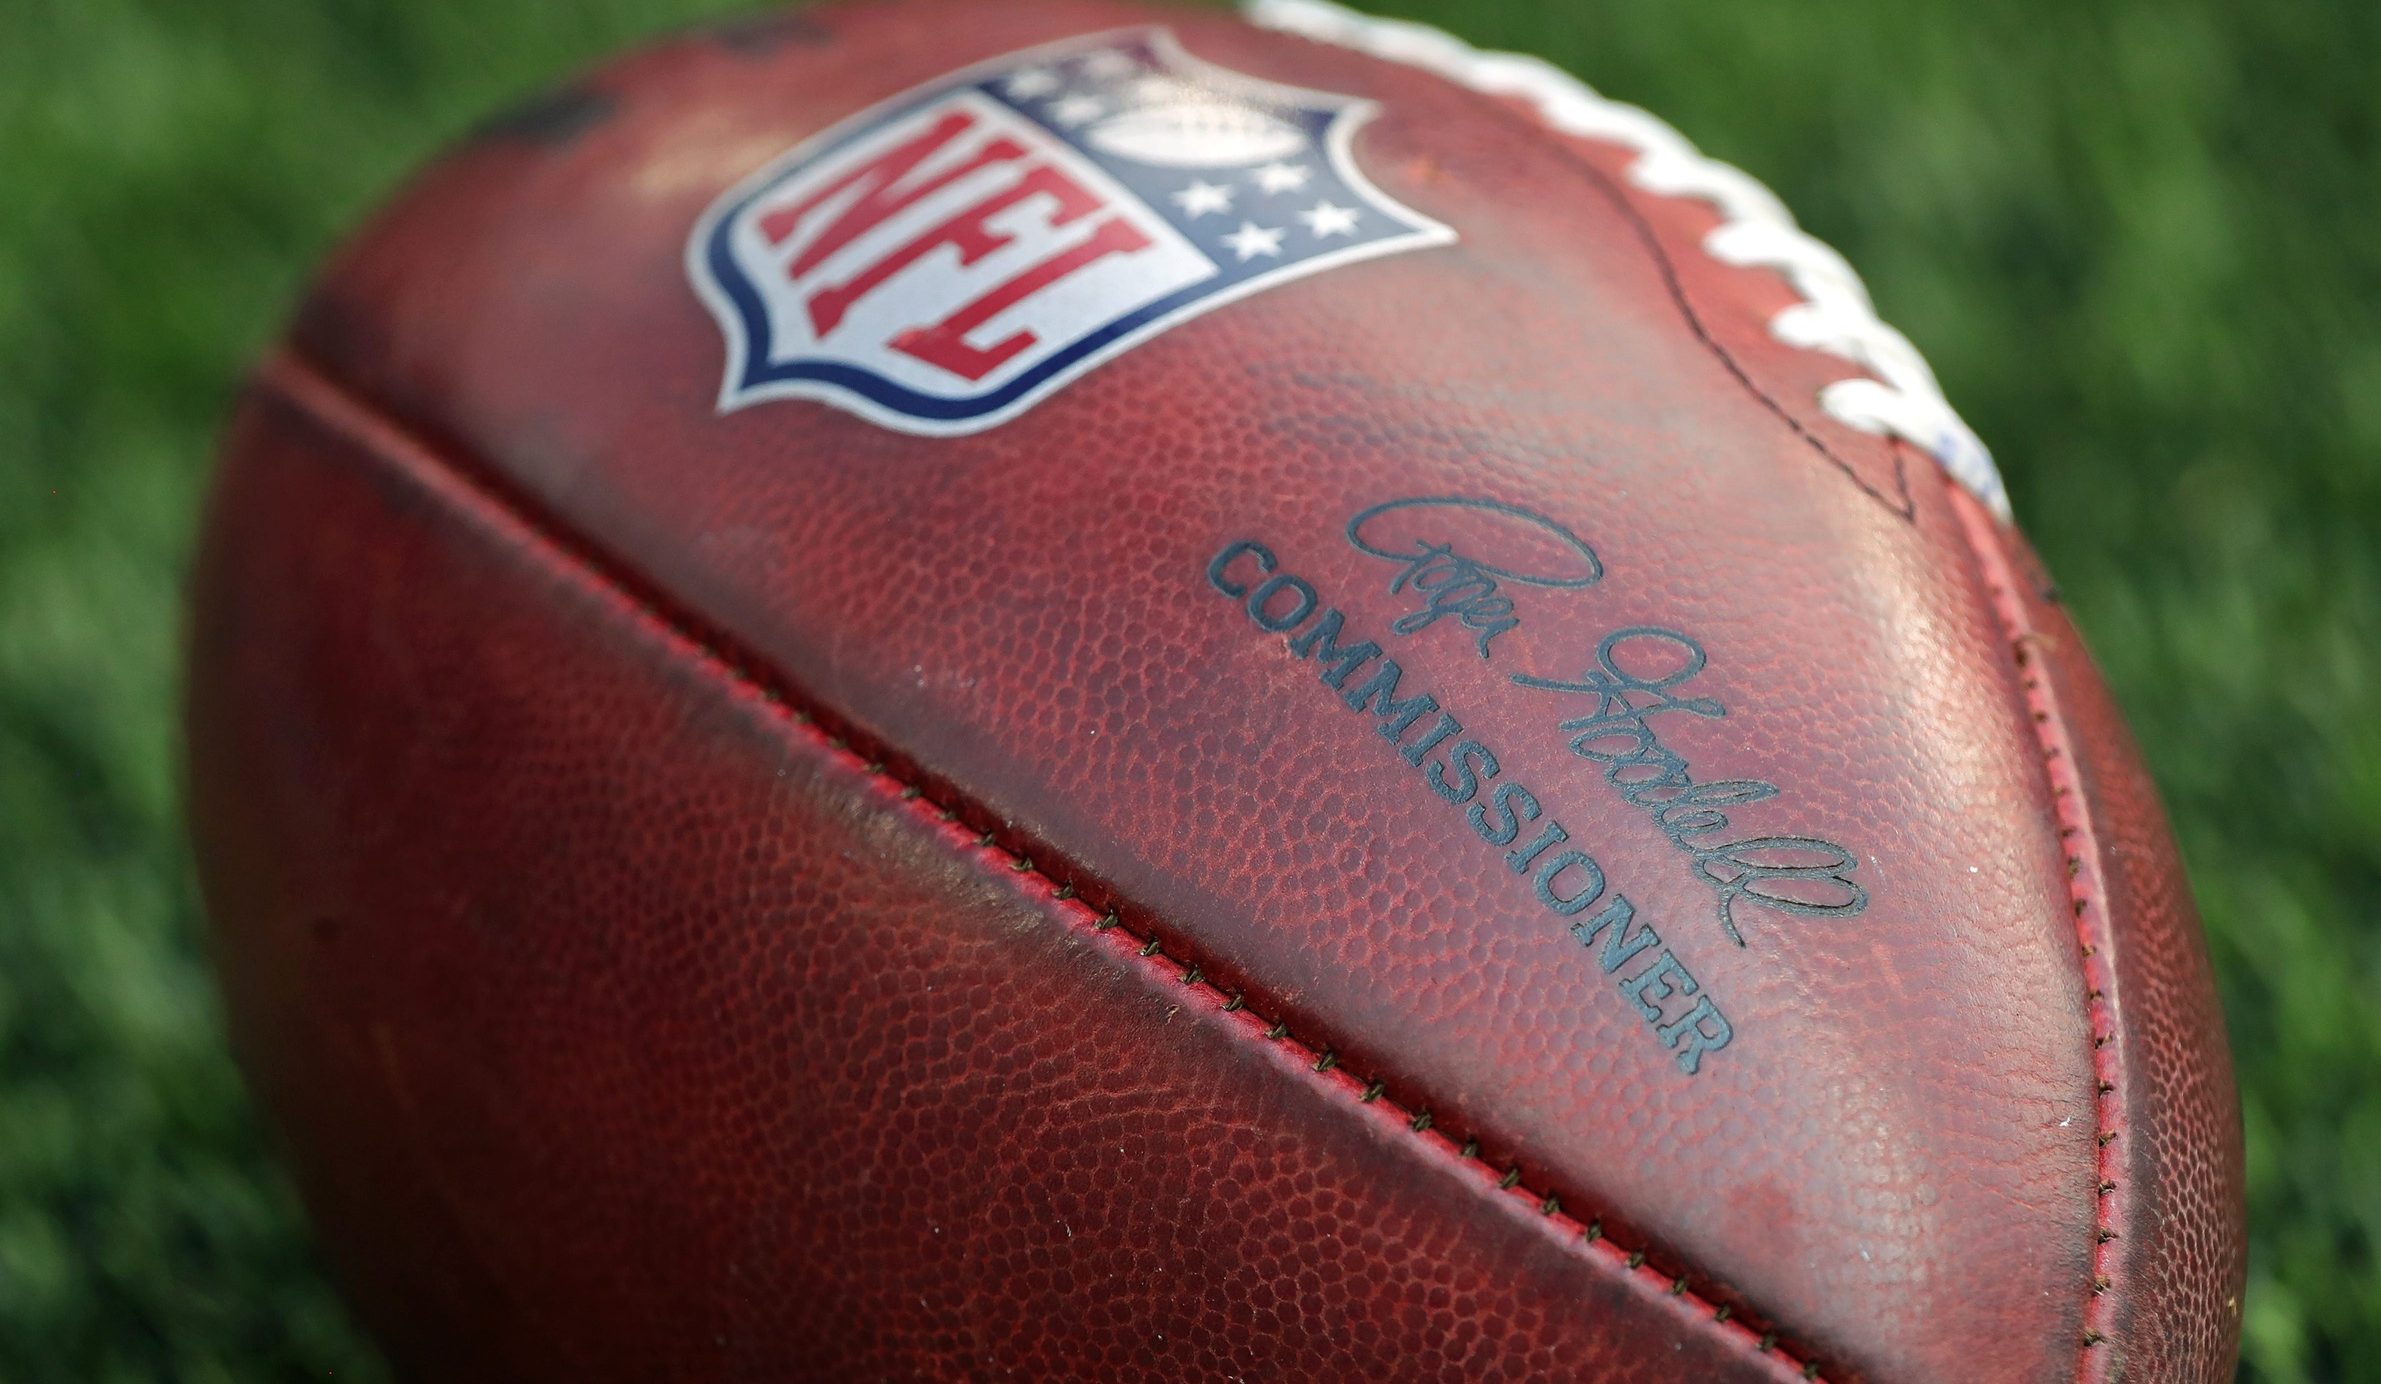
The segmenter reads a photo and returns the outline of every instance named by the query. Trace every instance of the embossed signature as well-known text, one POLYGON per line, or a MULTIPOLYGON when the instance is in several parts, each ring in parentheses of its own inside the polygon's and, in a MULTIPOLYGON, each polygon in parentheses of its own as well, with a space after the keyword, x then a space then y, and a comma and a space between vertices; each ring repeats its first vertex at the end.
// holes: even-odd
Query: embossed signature
POLYGON ((1510 680, 1522 688, 1595 698, 1591 713, 1560 722, 1575 756, 1600 764, 1605 777, 1627 802, 1650 815, 1674 846, 1691 857, 1696 874, 1716 892, 1721 926, 1740 947, 1745 945, 1732 913, 1740 900, 1794 915, 1849 916, 1865 910, 1869 895, 1851 876, 1858 859, 1837 843, 1807 836, 1759 836, 1725 839, 1731 823, 1726 810, 1778 796, 1776 784, 1751 778, 1697 783, 1684 756, 1662 744, 1651 719, 1668 711, 1706 720, 1724 718, 1727 710, 1716 697, 1685 695, 1686 686, 1707 666, 1703 648, 1687 635, 1658 627, 1635 626, 1612 631, 1597 644, 1594 665, 1572 680, 1515 673, 1510 680))
POLYGON ((1415 497, 1390 500, 1357 513, 1347 524, 1346 539, 1360 551, 1397 565, 1387 590, 1417 597, 1419 606, 1392 623, 1397 633, 1414 634, 1448 617, 1473 634, 1478 655, 1487 660, 1492 639, 1520 624, 1513 601, 1500 584, 1575 590, 1593 585, 1603 574, 1602 564, 1587 543, 1565 526, 1539 513, 1493 500, 1459 497, 1415 497), (1458 550, 1458 540, 1472 546, 1472 554, 1458 550), (1494 550, 1478 556, 1482 544, 1494 550))

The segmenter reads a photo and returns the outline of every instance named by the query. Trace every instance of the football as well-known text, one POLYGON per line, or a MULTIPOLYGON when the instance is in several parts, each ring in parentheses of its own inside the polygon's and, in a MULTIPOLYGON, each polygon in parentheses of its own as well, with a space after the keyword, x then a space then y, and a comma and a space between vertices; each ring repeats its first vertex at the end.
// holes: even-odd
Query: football
POLYGON ((337 251, 235 408, 193 578, 187 717, 195 845, 237 1044, 347 1290, 409 1377, 589 1381, 806 1379, 2216 1381, 2230 1378, 2244 1279, 2240 1122, 2203 942, 2153 789, 1979 442, 1849 270, 1752 179, 1547 64, 1305 0, 1262 0, 1244 15, 1068 0, 974 7, 924 1, 804 11, 683 34, 484 125, 337 251))

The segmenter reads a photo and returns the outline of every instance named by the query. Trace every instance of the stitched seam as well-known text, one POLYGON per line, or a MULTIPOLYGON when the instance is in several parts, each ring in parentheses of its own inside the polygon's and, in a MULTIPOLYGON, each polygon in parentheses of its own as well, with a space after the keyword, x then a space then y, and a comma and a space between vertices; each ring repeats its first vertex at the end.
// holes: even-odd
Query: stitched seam
POLYGON ((1129 901, 1106 896, 1104 888, 1069 878, 1015 845, 993 813, 925 773, 896 765, 888 749, 843 723, 832 710, 690 612, 675 608, 665 594, 474 464, 444 455, 398 419, 298 354, 285 350, 262 363, 256 377, 295 408, 366 445, 377 455, 453 485, 476 518, 513 529, 547 553, 547 566, 576 577, 583 588, 745 698, 831 761, 860 776, 888 810, 901 811, 964 858, 1104 941, 1123 958, 1156 968, 1257 1042, 1296 1052, 1311 1076, 1354 1103, 1401 1123, 1408 1134, 1457 1159, 1480 1189, 1552 1228, 1597 1264, 1655 1300, 1674 1299, 1700 1322, 1757 1356, 1823 1384, 1818 1362, 1774 1328, 1756 1332, 1695 1281, 1711 1277, 1655 1267, 1644 1249, 1623 1247, 1605 1234, 1600 1216, 1583 1219, 1564 1210, 1558 1196, 1526 1180, 1518 1163, 1501 1168, 1484 1157, 1476 1137, 1458 1142, 1437 1126, 1429 1108, 1388 1095, 1388 1081, 1344 1066, 1332 1049, 1295 1035, 1286 1019, 1250 1006, 1244 993, 1213 982, 1179 942, 1167 943, 1129 901))
POLYGON ((2009 643, 2049 781, 2088 1002, 2093 1047, 2095 1139, 2095 1235, 2077 1371, 2079 1381, 2103 1380, 2111 1367, 2110 1352, 2096 1349, 2110 1340, 2114 1309, 2114 1279, 2120 1271, 2115 1247, 2123 1193, 2116 1178, 2123 1067, 2120 1032, 2109 998, 2115 979, 2110 959, 2112 939, 2101 877, 2102 854, 2073 751, 2072 736, 2042 662, 2052 646, 2027 617, 2008 558, 1984 513, 1964 489, 1946 475, 1959 531, 1976 559, 2009 643))

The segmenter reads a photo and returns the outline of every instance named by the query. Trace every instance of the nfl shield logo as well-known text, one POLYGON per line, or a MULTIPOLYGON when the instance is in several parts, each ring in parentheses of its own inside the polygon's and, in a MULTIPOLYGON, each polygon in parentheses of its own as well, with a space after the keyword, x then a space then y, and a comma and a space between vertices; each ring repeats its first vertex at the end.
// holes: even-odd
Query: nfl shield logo
POLYGON ((726 194, 697 224, 687 250, 689 276, 720 322, 729 347, 721 411, 777 397, 824 400, 903 432, 948 435, 982 430, 1017 415, 1082 371, 1170 326, 1270 286, 1356 260, 1452 241, 1452 230, 1390 200, 1362 177, 1349 154, 1353 133, 1375 110, 1369 102, 1263 82, 1192 59, 1163 28, 1099 35, 996 60, 880 105, 795 148, 726 194))

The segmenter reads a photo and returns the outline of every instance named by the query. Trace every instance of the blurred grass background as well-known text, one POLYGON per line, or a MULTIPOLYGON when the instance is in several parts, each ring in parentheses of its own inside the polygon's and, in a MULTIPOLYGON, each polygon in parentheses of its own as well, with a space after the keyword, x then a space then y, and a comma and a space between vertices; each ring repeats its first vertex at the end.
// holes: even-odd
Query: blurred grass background
MULTIPOLYGON (((2003 0, 1954 8, 1875 0, 1404 4, 1476 42, 1545 53, 1756 173, 1864 270, 1885 315, 1918 341, 2008 472, 2020 517, 2055 569, 2159 772, 2206 912, 2245 1092, 2254 1237, 2243 1378, 2270 1382, 2381 1377, 2381 481, 2381 8, 2368 3, 2237 5, 2215 0, 2003 0)), ((243 360, 270 337, 312 260, 402 174, 480 116, 641 35, 727 8, 693 0, 0 0, 0 1381, 383 1378, 328 1286, 224 1051, 177 814, 176 592, 216 425, 243 360)))

